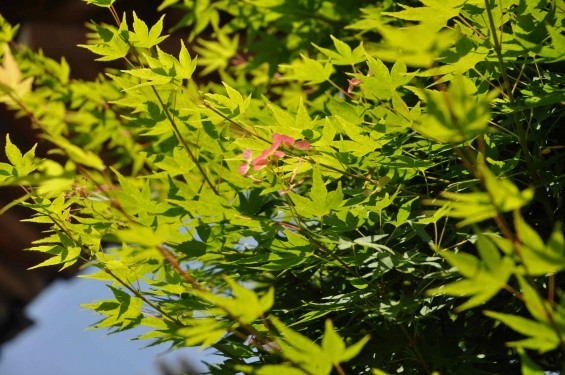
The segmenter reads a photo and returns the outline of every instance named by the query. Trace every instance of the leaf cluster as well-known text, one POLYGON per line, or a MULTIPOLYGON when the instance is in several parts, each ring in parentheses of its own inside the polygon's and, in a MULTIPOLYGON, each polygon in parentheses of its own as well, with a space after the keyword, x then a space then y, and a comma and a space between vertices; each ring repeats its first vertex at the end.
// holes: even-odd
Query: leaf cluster
POLYGON ((27 116, 52 148, 48 155, 35 156, 35 147, 24 153, 6 137, 6 163, 0 163, 0 185, 20 185, 26 194, 16 202, 34 211, 29 221, 51 224, 51 230, 30 249, 53 255, 39 266, 67 267, 79 261, 100 269, 89 277, 109 284, 109 299, 84 305, 104 315, 96 326, 121 331, 142 325, 150 331, 140 338, 177 347, 201 345, 215 348, 225 360, 209 365, 210 373, 291 374, 472 373, 540 373, 561 370, 565 348, 564 284, 565 244, 562 227, 564 190, 562 108, 565 82, 557 64, 563 61, 564 6, 562 1, 496 0, 397 2, 302 0, 164 0, 158 9, 166 13, 171 6, 186 12, 168 36, 163 34, 163 17, 150 27, 134 13, 118 16, 119 1, 86 1, 109 9, 116 21, 115 26, 92 24, 87 48, 100 61, 119 60, 124 64, 93 81, 70 80, 67 62, 52 60, 12 41, 15 28, 0 20, 0 42, 4 42, 0 78, 0 100, 19 115, 27 116), (179 40, 177 52, 166 52, 158 45, 184 26, 191 32, 187 43, 179 40))

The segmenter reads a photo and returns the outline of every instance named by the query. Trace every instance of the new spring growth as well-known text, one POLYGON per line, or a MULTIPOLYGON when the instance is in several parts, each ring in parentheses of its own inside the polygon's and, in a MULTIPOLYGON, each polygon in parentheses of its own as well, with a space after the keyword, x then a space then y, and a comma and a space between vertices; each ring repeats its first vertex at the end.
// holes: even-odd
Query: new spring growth
POLYGON ((358 87, 361 82, 362 81, 358 78, 353 78, 351 79, 347 79, 347 80, 349 84, 347 92, 349 95, 353 91, 354 87, 358 87))
POLYGON ((268 165, 272 160, 275 161, 285 156, 284 152, 279 150, 280 147, 285 145, 304 151, 308 150, 312 147, 309 142, 305 140, 295 142, 294 138, 277 133, 273 133, 273 143, 269 149, 263 150, 259 156, 253 159, 251 150, 246 148, 243 152, 243 155, 245 162, 238 167, 239 173, 246 176, 251 166, 256 171, 261 169, 268 165))

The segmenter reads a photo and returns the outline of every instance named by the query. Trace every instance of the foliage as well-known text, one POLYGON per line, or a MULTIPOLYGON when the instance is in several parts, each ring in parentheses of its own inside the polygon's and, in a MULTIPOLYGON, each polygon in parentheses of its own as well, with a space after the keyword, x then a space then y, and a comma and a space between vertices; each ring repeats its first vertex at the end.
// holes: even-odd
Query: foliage
POLYGON ((210 373, 297 374, 432 373, 536 373, 561 370, 565 348, 565 302, 562 297, 565 244, 562 227, 564 182, 563 79, 565 4, 560 0, 379 1, 321 0, 164 0, 158 9, 165 13, 174 7, 186 14, 171 31, 188 28, 191 36, 174 51, 164 51, 159 45, 165 39, 163 18, 149 26, 134 13, 119 15, 120 1, 86 1, 109 9, 117 24, 93 24, 87 48, 101 61, 122 60, 124 66, 90 81, 71 79, 66 61, 56 62, 13 41, 16 29, 1 20, 3 50, 0 83, 1 101, 20 116, 27 116, 52 150, 45 156, 17 148, 6 134, 6 163, 0 163, 0 184, 21 186, 25 194, 17 203, 34 211, 29 221, 50 224, 50 231, 30 249, 52 255, 39 266, 56 265, 64 269, 79 260, 100 270, 89 277, 109 283, 109 299, 85 305, 105 316, 96 326, 122 331, 139 326, 148 327, 143 338, 173 346, 213 346, 226 360, 209 366, 210 373))

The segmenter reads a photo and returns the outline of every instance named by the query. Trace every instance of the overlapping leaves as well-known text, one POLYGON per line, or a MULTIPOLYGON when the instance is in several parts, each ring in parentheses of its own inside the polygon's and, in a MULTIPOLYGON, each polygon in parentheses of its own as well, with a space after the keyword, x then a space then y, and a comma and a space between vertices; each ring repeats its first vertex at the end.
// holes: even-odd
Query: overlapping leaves
MULTIPOLYGON (((26 185, 25 205, 36 212, 31 221, 53 225, 46 237, 31 248, 52 256, 43 264, 67 267, 83 258, 102 269, 91 278, 113 282, 110 299, 87 305, 106 317, 98 326, 122 329, 144 324, 154 330, 143 337, 180 346, 212 346, 228 357, 249 362, 238 370, 251 373, 314 374, 370 372, 373 366, 399 372, 428 373, 437 369, 447 373, 463 373, 494 365, 496 373, 513 373, 518 359, 531 368, 526 349, 547 353, 563 343, 561 302, 551 286, 553 276, 564 271, 564 241, 561 227, 554 224, 562 194, 559 127, 560 75, 533 58, 544 62, 561 60, 562 12, 548 3, 507 1, 496 9, 481 1, 422 1, 424 5, 360 2, 359 9, 347 1, 184 1, 181 8, 191 11, 181 22, 192 25, 190 40, 198 38, 198 62, 182 41, 178 56, 164 52, 163 17, 150 27, 135 14, 125 14, 118 26, 95 25, 87 48, 104 61, 123 59, 128 64, 93 83, 69 79, 64 64, 41 63, 17 49, 4 49, 4 99, 24 114, 35 113, 34 123, 56 149, 57 157, 35 158, 35 147, 24 153, 6 138, 7 163, 0 164, 0 183, 26 185), (510 344, 521 351, 506 362, 490 360, 508 352, 488 346, 467 331, 453 328, 462 320, 450 310, 459 302, 455 297, 469 298, 455 310, 475 319, 479 305, 491 310, 486 314, 504 324, 491 325, 486 336, 505 341, 509 328, 527 337, 510 344), (193 82, 198 65, 203 76, 217 71, 223 82, 193 82), (424 199, 440 207, 430 214, 424 199), (101 239, 115 247, 101 251, 101 239), (494 13, 492 31, 487 11, 494 13)), ((90 2, 113 10, 113 0, 90 2)), ((227 360, 220 371, 238 371, 227 360)), ((8 38, 14 31, 3 25, 2 37, 8 38)), ((180 2, 162 1, 162 9, 180 2)))

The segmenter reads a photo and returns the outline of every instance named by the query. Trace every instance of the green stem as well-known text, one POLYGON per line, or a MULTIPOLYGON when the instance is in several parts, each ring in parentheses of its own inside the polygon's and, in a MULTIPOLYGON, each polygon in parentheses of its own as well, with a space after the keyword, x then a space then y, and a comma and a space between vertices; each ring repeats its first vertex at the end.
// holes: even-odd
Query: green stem
POLYGON ((503 78, 504 86, 505 90, 509 98, 510 102, 514 103, 514 98, 504 62, 502 54, 502 49, 498 39, 497 38, 497 32, 494 22, 490 5, 489 0, 485 0, 485 5, 490 26, 491 30, 493 43, 495 52, 496 52, 499 66, 503 78))
POLYGON ((270 143, 269 141, 258 134, 252 132, 244 127, 244 126, 229 118, 216 109, 211 105, 203 99, 194 95, 183 86, 177 84, 178 89, 179 88, 198 102, 219 116, 223 119, 231 124, 239 130, 249 135, 253 136, 266 142, 270 143))
POLYGON ((157 98, 169 121, 178 139, 181 143, 190 158, 196 166, 202 175, 210 189, 215 193, 213 194, 219 195, 218 190, 209 178, 207 173, 204 170, 202 166, 198 161, 196 157, 192 152, 189 147, 176 124, 173 117, 168 109, 165 105, 157 91, 153 85, 152 89, 157 98))
POLYGON ((102 269, 118 282, 124 287, 137 297, 139 298, 145 303, 166 318, 180 327, 187 326, 179 320, 164 311, 144 296, 141 291, 139 291, 134 288, 111 271, 111 270, 104 266, 102 269))
MULTIPOLYGON (((502 54, 502 48, 497 36, 497 32, 489 3, 489 0, 485 0, 485 5, 489 22, 495 52, 496 52, 499 68, 503 78, 504 90, 511 104, 515 103, 512 87, 509 80, 506 68, 502 54)), ((526 134, 515 113, 513 113, 515 126, 520 146, 524 154, 525 161, 531 176, 535 180, 540 178, 538 171, 533 165, 533 159, 527 144, 526 134)))
POLYGON ((399 323, 398 325, 408 341, 409 341, 410 345, 410 346, 413 350, 413 351, 416 356, 418 361, 422 367, 425 373, 430 373, 427 364, 423 355, 416 344, 414 339, 410 336, 407 330, 403 325, 399 323))
POLYGON ((352 95, 343 89, 330 79, 328 79, 327 82, 329 83, 341 93, 349 98, 353 100, 354 98, 352 95))

